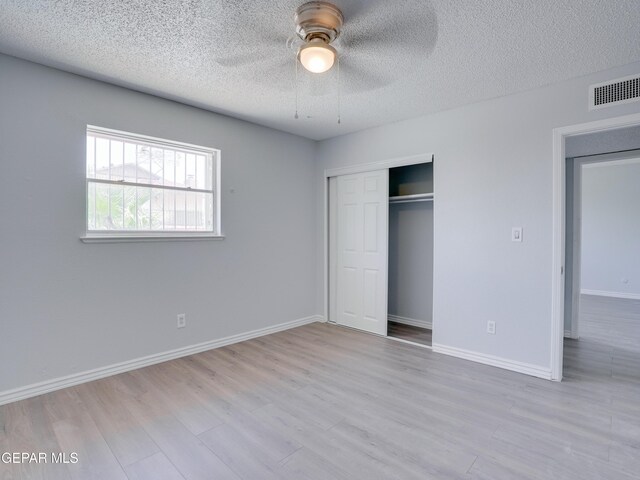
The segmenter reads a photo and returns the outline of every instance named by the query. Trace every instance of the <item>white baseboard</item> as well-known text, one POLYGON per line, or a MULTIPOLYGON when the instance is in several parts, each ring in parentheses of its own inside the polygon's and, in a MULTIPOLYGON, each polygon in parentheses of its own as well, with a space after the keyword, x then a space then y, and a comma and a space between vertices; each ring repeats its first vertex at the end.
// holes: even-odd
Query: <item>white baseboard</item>
POLYGON ((432 329, 432 322, 424 320, 420 320, 404 317, 393 315, 388 315, 388 321, 409 325, 428 329, 432 329))
POLYGON ((589 295, 611 297, 616 298, 631 299, 640 300, 640 294, 638 293, 615 292, 596 290, 585 289, 581 289, 581 295, 589 295))
POLYGON ((539 366, 511 360, 495 356, 448 346, 439 344, 433 344, 433 351, 436 352, 468 360, 525 374, 532 376, 550 380, 552 379, 551 373, 551 369, 539 366))
POLYGON ((87 382, 137 369, 151 365, 213 349, 263 336, 315 322, 324 322, 324 317, 320 315, 315 315, 272 326, 193 345, 188 346, 119 363, 45 381, 6 391, 0 393, 0 405, 6 404, 87 382))

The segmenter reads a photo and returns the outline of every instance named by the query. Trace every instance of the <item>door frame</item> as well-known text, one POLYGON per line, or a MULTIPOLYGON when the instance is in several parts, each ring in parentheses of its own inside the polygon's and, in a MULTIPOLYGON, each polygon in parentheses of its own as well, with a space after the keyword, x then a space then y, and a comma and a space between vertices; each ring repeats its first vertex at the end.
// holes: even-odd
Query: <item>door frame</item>
POLYGON ((429 163, 433 162, 434 153, 423 153, 409 156, 393 158, 385 160, 367 163, 357 164, 334 168, 325 169, 323 177, 323 211, 324 215, 323 240, 323 316, 326 322, 335 323, 335 319, 330 319, 329 296, 330 287, 329 282, 329 271, 330 267, 329 254, 329 178, 338 176, 359 173, 425 163, 429 163))
POLYGON ((628 115, 573 125, 555 128, 552 133, 553 160, 552 187, 552 202, 553 206, 552 219, 552 263, 551 267, 552 283, 552 305, 550 363, 551 367, 551 379, 555 381, 561 381, 563 368, 564 314, 565 291, 564 287, 565 275, 565 225, 566 173, 565 138, 572 136, 613 130, 640 125, 640 113, 628 115))

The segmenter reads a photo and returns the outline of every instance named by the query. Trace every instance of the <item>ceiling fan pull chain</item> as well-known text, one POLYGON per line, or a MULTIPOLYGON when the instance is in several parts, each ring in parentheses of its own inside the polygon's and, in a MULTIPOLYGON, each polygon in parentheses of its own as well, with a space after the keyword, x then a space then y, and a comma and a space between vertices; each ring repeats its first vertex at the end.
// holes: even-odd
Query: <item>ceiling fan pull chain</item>
POLYGON ((338 112, 338 116, 337 123, 341 125, 341 99, 340 78, 340 57, 338 54, 337 59, 337 92, 338 112))
POLYGON ((295 59, 295 84, 294 88, 295 92, 295 112, 294 119, 298 119, 299 118, 298 111, 298 60, 296 56, 295 59))

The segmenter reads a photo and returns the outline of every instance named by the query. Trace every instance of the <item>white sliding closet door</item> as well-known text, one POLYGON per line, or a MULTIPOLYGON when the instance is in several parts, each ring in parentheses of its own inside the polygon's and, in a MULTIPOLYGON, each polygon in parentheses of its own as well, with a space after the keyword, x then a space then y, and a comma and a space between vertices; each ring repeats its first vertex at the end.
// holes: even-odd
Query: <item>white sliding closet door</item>
POLYGON ((388 212, 388 169, 337 177, 337 282, 336 297, 337 323, 382 335, 387 335, 387 312, 388 212))

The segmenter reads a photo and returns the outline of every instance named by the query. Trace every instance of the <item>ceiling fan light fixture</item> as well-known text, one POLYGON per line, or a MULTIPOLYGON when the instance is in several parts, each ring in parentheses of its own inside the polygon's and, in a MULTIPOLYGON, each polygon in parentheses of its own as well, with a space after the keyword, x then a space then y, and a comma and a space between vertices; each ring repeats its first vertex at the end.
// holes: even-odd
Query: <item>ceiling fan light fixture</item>
POLYGON ((298 54, 298 59, 305 69, 313 73, 323 73, 331 69, 335 61, 337 54, 335 48, 321 40, 313 40, 300 47, 298 54))

